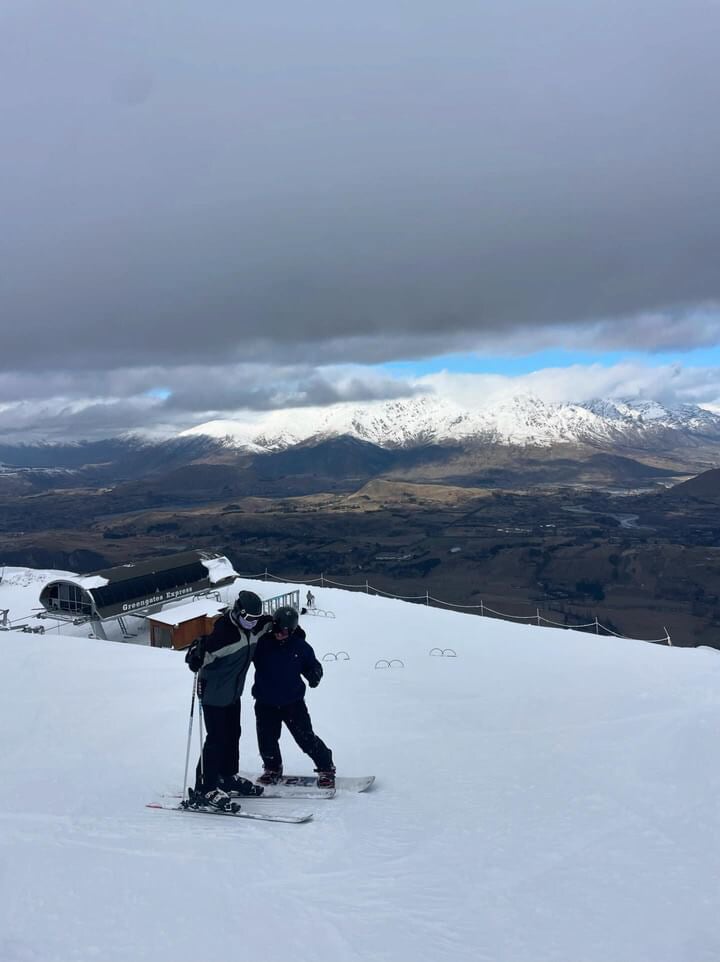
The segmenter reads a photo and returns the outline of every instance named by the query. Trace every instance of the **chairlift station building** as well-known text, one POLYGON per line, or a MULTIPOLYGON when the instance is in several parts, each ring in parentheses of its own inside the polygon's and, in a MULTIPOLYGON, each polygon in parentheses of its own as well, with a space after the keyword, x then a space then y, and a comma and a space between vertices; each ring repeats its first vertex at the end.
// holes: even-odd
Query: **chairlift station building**
POLYGON ((90 574, 68 577, 49 582, 42 590, 39 600, 48 616, 77 623, 92 622, 94 633, 100 637, 106 637, 101 624, 110 620, 118 620, 124 633, 127 633, 123 619, 129 615, 145 617, 162 609, 164 605, 198 595, 202 596, 233 582, 237 576, 227 558, 215 552, 193 550, 163 557, 144 560, 98 571, 90 574))

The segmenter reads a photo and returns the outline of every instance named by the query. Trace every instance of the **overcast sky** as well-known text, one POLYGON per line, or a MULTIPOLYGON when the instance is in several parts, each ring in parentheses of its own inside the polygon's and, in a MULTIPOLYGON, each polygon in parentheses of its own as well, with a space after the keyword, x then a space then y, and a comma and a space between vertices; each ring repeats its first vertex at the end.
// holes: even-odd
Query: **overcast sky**
MULTIPOLYGON (((686 352, 720 345, 720 67, 720 4, 715 0, 566 0, 430 0, 246 4, 236 1, 26 0, 0 7, 0 432, 20 437, 41 431, 85 436, 159 426, 184 428, 211 413, 409 394, 420 389, 414 380, 384 371, 382 365, 455 353, 484 357, 580 348, 592 352, 598 387, 605 352, 627 352, 630 365, 648 363, 642 390, 656 382, 653 352, 686 352)), ((713 364, 707 364, 701 402, 720 400, 713 364)))

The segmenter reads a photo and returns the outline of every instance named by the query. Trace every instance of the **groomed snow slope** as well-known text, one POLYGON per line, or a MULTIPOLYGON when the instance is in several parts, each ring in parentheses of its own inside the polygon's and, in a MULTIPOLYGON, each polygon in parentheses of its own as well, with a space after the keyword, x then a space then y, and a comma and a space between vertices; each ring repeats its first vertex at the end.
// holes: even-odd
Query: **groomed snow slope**
MULTIPOLYGON (((317 589, 317 603, 336 612, 336 620, 305 617, 303 623, 318 654, 345 649, 351 660, 325 663, 325 680, 307 697, 317 730, 334 749, 340 774, 377 774, 375 790, 333 801, 249 802, 254 809, 315 809, 315 821, 300 827, 160 812, 143 808, 157 793, 180 788, 192 678, 178 652, 73 637, 0 633, 3 673, 0 701, 0 958, 5 962, 261 960, 267 962, 486 960, 496 962, 704 962, 720 958, 719 807, 720 656, 711 650, 683 650, 499 622, 355 594, 317 589), (380 658, 401 658, 405 668, 373 669, 380 658), (435 645, 455 648, 458 658, 429 657, 435 645)), ((242 754, 246 766, 257 766, 250 697, 245 697, 242 754)), ((287 771, 311 769, 283 735, 287 771)), ((249 582, 242 584, 269 595, 272 586, 249 582)))

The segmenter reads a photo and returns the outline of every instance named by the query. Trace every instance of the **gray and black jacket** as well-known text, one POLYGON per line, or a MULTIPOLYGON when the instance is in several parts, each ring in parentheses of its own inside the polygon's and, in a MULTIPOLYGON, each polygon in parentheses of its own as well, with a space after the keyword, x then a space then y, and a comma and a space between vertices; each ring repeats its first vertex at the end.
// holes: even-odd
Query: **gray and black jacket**
POLYGON ((269 616, 262 616, 252 630, 239 627, 232 620, 228 612, 218 618, 211 633, 203 637, 200 641, 205 651, 204 661, 199 673, 199 694, 203 705, 219 707, 229 705, 239 700, 242 694, 248 669, 252 661, 258 639, 270 629, 273 619, 269 616))

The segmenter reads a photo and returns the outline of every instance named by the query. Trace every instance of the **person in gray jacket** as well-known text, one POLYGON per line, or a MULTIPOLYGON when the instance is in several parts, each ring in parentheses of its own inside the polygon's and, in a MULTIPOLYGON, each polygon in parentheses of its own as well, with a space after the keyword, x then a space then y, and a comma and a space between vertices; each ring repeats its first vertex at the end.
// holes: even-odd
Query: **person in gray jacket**
POLYGON ((240 701, 248 669, 252 661, 258 639, 272 627, 272 616, 262 614, 262 601, 256 593, 242 590, 231 609, 217 619, 210 634, 198 638, 188 650, 185 660, 191 670, 198 673, 198 691, 206 728, 206 737, 196 771, 195 794, 216 806, 226 804, 230 796, 262 794, 262 789, 238 775, 241 706, 240 701))

